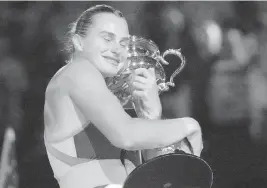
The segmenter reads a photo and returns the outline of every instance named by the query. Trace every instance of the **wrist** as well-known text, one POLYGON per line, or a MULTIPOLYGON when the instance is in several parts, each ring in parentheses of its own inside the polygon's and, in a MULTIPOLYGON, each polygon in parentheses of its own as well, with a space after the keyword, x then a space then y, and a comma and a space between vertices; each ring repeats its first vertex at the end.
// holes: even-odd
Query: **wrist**
POLYGON ((157 120, 161 119, 162 113, 160 112, 150 112, 146 113, 146 115, 148 119, 157 120))
POLYGON ((162 115, 162 110, 161 106, 159 106, 153 110, 149 111, 148 113, 150 117, 150 119, 158 120, 161 119, 162 115))
POLYGON ((161 114, 162 116, 161 110, 156 110, 141 108, 136 108, 136 112, 138 116, 139 117, 147 119, 155 120, 157 119, 161 119, 161 114))

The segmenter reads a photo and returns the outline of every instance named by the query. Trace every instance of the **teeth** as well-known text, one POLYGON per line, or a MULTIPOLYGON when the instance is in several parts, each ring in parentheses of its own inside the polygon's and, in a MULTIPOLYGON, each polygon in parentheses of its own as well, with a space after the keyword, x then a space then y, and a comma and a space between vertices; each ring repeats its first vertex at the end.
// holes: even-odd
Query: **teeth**
POLYGON ((118 66, 119 65, 119 61, 112 58, 106 57, 106 60, 110 63, 115 66, 118 66))

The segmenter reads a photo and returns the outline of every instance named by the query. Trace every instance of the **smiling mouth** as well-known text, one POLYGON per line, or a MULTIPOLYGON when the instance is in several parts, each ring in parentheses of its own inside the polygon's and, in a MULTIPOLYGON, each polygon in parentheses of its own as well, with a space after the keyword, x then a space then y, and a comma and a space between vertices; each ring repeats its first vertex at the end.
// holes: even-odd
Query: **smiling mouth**
POLYGON ((120 62, 119 59, 107 56, 103 57, 106 59, 112 64, 116 66, 118 66, 120 62))

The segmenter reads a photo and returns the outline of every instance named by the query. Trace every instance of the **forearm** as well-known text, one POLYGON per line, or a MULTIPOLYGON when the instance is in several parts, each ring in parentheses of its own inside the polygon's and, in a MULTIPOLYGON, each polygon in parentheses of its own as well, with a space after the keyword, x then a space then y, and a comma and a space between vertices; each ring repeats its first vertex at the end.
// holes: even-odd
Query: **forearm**
POLYGON ((96 188, 122 188, 123 186, 119 184, 108 184, 110 185, 106 185, 95 187, 96 188))
POLYGON ((129 144, 126 146, 128 146, 127 150, 134 150, 151 149, 165 147, 178 142, 191 135, 197 134, 197 133, 201 134, 201 130, 199 125, 194 119, 190 118, 184 118, 164 120, 148 120, 140 119, 136 118, 131 120, 128 124, 129 130, 128 128, 128 133, 125 139, 127 139, 129 144))

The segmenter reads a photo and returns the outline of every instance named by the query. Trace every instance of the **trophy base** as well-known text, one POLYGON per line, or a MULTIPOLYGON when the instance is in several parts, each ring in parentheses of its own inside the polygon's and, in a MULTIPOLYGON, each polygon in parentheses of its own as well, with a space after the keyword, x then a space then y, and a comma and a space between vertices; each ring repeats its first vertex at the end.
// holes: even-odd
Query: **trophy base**
POLYGON ((123 188, 177 188, 211 188, 213 180, 213 173, 210 166, 202 159, 198 157, 191 155, 175 153, 171 154, 168 154, 157 157, 142 164, 133 170, 126 179, 124 183, 123 188))
POLYGON ((167 154, 175 153, 179 152, 183 152, 189 154, 194 155, 193 150, 189 141, 188 141, 186 137, 185 139, 181 141, 166 147, 153 149, 142 150, 142 154, 145 162, 156 157, 167 154))
POLYGON ((172 146, 166 147, 165 148, 151 149, 142 150, 142 154, 144 161, 147 161, 154 158, 162 155, 174 153, 176 148, 175 147, 173 144, 172 146))

